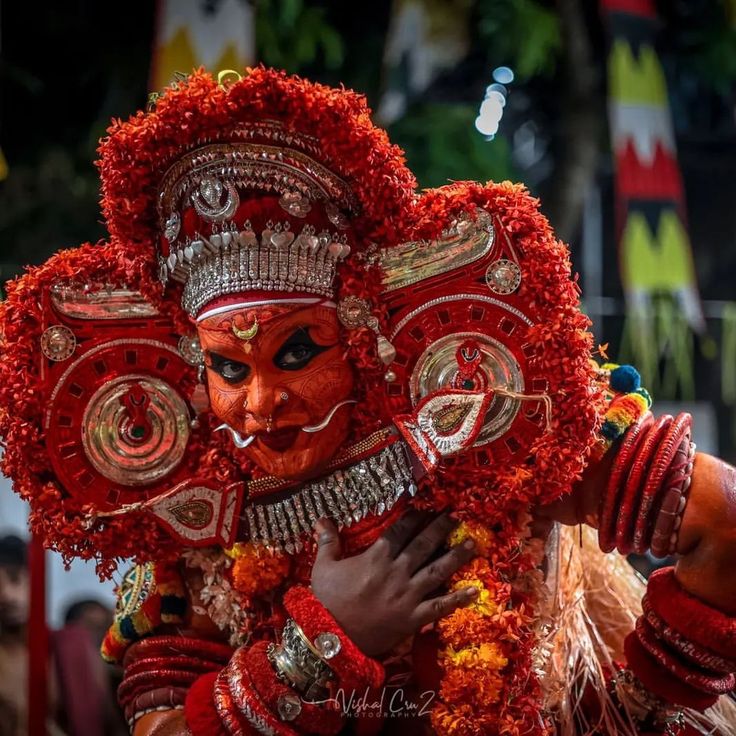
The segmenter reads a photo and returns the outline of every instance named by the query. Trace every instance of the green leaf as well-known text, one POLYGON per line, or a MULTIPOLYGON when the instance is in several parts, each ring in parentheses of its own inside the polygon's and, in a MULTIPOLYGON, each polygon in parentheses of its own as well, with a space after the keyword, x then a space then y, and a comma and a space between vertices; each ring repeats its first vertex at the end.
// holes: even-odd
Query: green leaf
POLYGON ((538 75, 549 75, 554 71, 561 46, 560 26, 557 13, 534 0, 479 0, 477 8, 478 18, 478 34, 488 50, 488 57, 493 65, 508 65, 513 69, 518 80, 523 81, 538 75))

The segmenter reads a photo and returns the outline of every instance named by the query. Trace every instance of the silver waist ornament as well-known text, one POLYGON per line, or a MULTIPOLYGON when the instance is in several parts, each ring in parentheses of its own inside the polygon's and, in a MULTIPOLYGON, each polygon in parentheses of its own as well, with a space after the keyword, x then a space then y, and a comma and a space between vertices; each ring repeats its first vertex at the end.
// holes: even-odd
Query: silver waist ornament
POLYGON ((308 482, 286 498, 272 503, 247 503, 242 518, 246 521, 247 535, 250 540, 280 552, 285 551, 290 554, 301 551, 304 537, 311 534, 319 517, 328 517, 341 526, 351 526, 370 514, 379 515, 392 508, 405 491, 414 496, 416 488, 404 443, 397 441, 376 454, 342 470, 335 471, 327 477, 308 482))

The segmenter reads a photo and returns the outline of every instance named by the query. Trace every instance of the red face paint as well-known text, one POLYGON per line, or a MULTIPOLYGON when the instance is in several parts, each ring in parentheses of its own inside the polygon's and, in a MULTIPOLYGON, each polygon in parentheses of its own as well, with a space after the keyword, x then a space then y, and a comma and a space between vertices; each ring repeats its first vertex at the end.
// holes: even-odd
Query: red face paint
POLYGON ((308 305, 276 302, 268 305, 238 307, 219 315, 207 317, 198 324, 198 331, 207 366, 208 388, 212 409, 216 416, 244 437, 256 436, 245 452, 265 472, 280 478, 302 480, 319 474, 341 446, 347 434, 352 405, 341 406, 324 428, 315 432, 305 432, 304 428, 320 426, 336 405, 353 398, 354 376, 339 344, 339 327, 335 308, 321 304, 308 305))

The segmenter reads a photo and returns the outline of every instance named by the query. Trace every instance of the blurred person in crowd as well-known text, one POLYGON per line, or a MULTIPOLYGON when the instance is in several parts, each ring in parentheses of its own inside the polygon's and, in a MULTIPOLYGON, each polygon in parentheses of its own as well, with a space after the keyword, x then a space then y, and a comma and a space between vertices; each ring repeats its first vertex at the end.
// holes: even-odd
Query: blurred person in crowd
MULTIPOLYGON (((86 600, 70 606, 66 615, 66 626, 52 633, 49 661, 49 697, 47 731, 48 736, 117 736, 128 732, 114 703, 108 673, 98 654, 99 644, 112 613, 99 602, 86 600)), ((23 736, 27 735, 28 695, 28 648, 27 643, 30 593, 26 543, 15 535, 0 537, 0 736, 23 736)))
MULTIPOLYGON (((113 610, 96 599, 81 599, 71 603, 66 609, 64 616, 64 628, 56 635, 70 640, 73 644, 69 655, 75 659, 83 658, 83 666, 96 677, 94 685, 97 697, 99 716, 104 726, 104 734, 112 736, 127 734, 128 730, 121 711, 117 706, 115 693, 122 676, 120 668, 105 663, 99 656, 99 650, 105 635, 113 620, 113 610), (80 635, 84 635, 85 641, 79 641, 80 635)), ((64 648, 64 643, 60 642, 59 647, 64 648)))
POLYGON ((67 608, 64 617, 64 625, 79 624, 89 631, 96 648, 100 646, 107 632, 113 621, 113 611, 97 599, 83 599, 72 602, 67 608))
MULTIPOLYGON (((27 547, 24 541, 13 535, 0 537, 0 736, 21 736, 26 734, 28 706, 27 691, 28 669, 27 627, 30 600, 29 577, 27 565, 27 547)), ((49 684, 49 713, 51 718, 58 710, 58 699, 55 679, 52 675, 49 684)), ((54 722, 48 724, 48 734, 61 734, 58 726, 54 722)))

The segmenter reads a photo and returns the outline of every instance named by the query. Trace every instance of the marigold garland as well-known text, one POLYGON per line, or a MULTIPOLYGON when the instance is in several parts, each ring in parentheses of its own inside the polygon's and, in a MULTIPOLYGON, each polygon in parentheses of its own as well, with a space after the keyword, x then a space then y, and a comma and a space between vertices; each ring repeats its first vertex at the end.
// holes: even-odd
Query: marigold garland
POLYGON ((264 547, 250 542, 236 545, 225 553, 234 560, 230 572, 233 586, 239 593, 248 598, 270 592, 285 580, 291 569, 291 560, 287 555, 274 553, 264 547))
POLYGON ((532 668, 532 655, 538 640, 533 626, 537 604, 536 585, 541 549, 528 541, 529 506, 548 503, 569 492, 590 458, 605 403, 603 392, 596 385, 597 370, 590 360, 592 345, 588 319, 579 311, 579 288, 571 273, 568 250, 557 238, 522 185, 461 182, 424 193, 418 200, 407 240, 438 238, 453 218, 478 206, 493 214, 512 239, 519 256, 523 280, 518 294, 534 324, 524 337, 535 347, 554 401, 550 431, 540 436, 531 449, 532 462, 517 466, 475 468, 463 455, 444 464, 433 483, 424 483, 417 504, 427 508, 451 508, 466 524, 451 542, 456 543, 465 535, 473 533, 480 556, 452 580, 452 586, 475 585, 480 589, 480 610, 469 605, 439 622, 438 628, 443 646, 440 662, 445 672, 440 692, 440 701, 432 712, 432 725, 438 734, 512 734, 541 736, 549 731, 540 716, 542 694, 532 668), (500 672, 492 669, 470 672, 454 665, 450 653, 485 643, 497 645, 507 662, 500 672), (498 699, 488 698, 498 676, 503 680, 498 699), (490 678, 484 688, 475 689, 474 679, 490 678))

